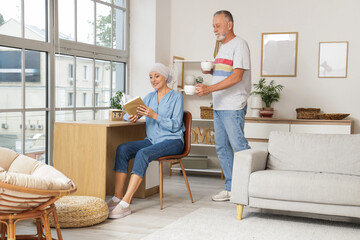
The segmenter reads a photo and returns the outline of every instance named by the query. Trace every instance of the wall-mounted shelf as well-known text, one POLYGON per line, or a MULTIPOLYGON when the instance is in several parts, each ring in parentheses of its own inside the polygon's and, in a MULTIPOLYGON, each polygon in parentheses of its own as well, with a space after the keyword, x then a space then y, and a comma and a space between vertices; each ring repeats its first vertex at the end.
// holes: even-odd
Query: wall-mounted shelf
MULTIPOLYGON (((211 173, 216 173, 220 174, 222 173, 221 168, 215 168, 199 169, 195 169, 185 168, 185 171, 188 172, 194 172, 211 173)), ((176 171, 181 171, 181 167, 177 167, 173 166, 171 169, 171 170, 176 171)))
POLYGON ((216 145, 210 144, 191 144, 192 147, 216 147, 216 145))
POLYGON ((186 60, 174 59, 174 62, 177 63, 199 63, 207 61, 210 62, 214 62, 213 58, 212 60, 186 60))

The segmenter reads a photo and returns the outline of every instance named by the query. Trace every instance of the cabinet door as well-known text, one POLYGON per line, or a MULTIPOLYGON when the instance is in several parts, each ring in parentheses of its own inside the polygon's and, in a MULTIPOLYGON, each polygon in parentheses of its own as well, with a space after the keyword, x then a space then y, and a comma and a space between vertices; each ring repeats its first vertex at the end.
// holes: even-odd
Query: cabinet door
POLYGON ((290 130, 290 126, 289 124, 277 123, 245 123, 244 132, 245 130, 245 137, 247 138, 264 139, 268 139, 269 137, 270 132, 275 131, 282 131, 289 132, 290 130))
POLYGON ((328 134, 351 134, 351 126, 349 125, 326 125, 306 124, 292 124, 290 128, 291 133, 292 132, 301 133, 309 133, 328 134))

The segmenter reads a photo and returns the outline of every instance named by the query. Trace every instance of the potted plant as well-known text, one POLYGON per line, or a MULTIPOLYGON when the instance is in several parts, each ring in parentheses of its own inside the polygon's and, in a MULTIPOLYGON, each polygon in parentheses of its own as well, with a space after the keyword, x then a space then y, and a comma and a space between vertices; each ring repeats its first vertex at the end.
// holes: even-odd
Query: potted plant
POLYGON ((123 99, 122 101, 123 95, 124 95, 122 91, 117 91, 115 95, 114 96, 110 98, 110 102, 109 119, 111 121, 118 121, 123 120, 123 99))
POLYGON ((279 84, 275 86, 275 81, 271 80, 269 84, 267 84, 265 78, 261 78, 258 84, 253 84, 255 91, 252 91, 251 94, 252 95, 256 94, 260 96, 266 107, 264 109, 260 111, 260 115, 263 117, 272 117, 274 111, 272 107, 271 106, 273 102, 275 102, 279 101, 280 96, 280 92, 282 91, 284 86, 279 84))

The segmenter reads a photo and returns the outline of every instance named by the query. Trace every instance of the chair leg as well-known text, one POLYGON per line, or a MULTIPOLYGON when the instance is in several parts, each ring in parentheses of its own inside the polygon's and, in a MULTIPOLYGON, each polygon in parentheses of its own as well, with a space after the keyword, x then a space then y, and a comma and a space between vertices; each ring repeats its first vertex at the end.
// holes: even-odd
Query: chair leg
POLYGON ((160 209, 163 209, 163 177, 162 173, 163 169, 163 163, 160 159, 159 164, 159 184, 160 200, 160 209))
POLYGON ((243 209, 244 206, 239 204, 237 204, 237 220, 241 220, 242 219, 243 209))
POLYGON ((184 168, 183 164, 181 159, 180 158, 180 163, 182 171, 184 177, 188 192, 189 192, 190 198, 192 203, 194 202, 192 196, 189 184, 187 178, 184 168))
POLYGON ((8 226, 7 235, 8 233, 7 240, 15 240, 15 234, 16 236, 15 229, 15 223, 13 219, 9 219, 8 226))
POLYGON ((57 232, 58 240, 63 240, 61 232, 60 225, 59 223, 57 214, 55 206, 54 207, 53 214, 55 226, 57 232))
POLYGON ((40 218, 37 218, 36 220, 37 232, 38 240, 42 240, 43 236, 42 223, 40 218))
POLYGON ((48 215, 48 211, 46 209, 43 214, 43 218, 42 221, 43 219, 44 228, 46 239, 47 240, 52 240, 50 227, 48 215))
POLYGON ((5 234, 7 226, 5 223, 0 223, 1 225, 1 240, 5 240, 5 234))

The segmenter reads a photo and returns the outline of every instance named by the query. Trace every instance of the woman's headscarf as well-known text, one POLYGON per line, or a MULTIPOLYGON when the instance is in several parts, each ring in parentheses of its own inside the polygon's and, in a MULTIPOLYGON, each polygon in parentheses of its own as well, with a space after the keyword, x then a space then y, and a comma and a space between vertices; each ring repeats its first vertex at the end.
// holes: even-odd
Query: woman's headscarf
POLYGON ((161 63, 155 63, 149 72, 149 73, 153 72, 157 72, 165 77, 167 81, 167 83, 170 83, 172 80, 172 74, 171 76, 170 69, 168 67, 161 63))

